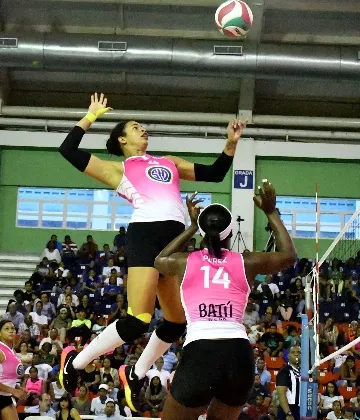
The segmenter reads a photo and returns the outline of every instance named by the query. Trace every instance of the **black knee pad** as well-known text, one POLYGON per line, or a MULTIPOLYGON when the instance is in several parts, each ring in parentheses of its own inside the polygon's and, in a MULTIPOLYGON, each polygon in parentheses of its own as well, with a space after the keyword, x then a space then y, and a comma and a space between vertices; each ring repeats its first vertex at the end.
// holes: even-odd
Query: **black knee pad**
POLYGON ((186 327, 186 323, 181 323, 181 324, 168 321, 165 318, 163 322, 156 330, 156 335, 163 341, 168 343, 172 343, 176 341, 182 336, 185 331, 186 327))
POLYGON ((149 324, 143 322, 137 318, 131 315, 127 315, 127 317, 122 319, 118 319, 116 322, 116 328, 119 335, 126 343, 131 342, 139 338, 148 331, 149 324))

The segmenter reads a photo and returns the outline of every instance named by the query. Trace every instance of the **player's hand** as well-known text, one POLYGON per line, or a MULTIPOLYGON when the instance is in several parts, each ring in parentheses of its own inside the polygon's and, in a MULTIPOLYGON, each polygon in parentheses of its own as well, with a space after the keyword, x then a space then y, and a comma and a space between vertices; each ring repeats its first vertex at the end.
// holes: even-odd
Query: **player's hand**
POLYGON ((229 122, 227 129, 227 136, 229 141, 233 143, 237 143, 240 138, 241 138, 243 131, 246 126, 248 121, 234 120, 233 120, 229 122))
POLYGON ((86 118, 93 122, 101 116, 107 112, 111 111, 112 109, 113 108, 107 107, 107 98, 103 95, 105 94, 101 93, 99 98, 97 93, 94 93, 94 95, 91 95, 91 104, 90 104, 86 118))
POLYGON ((200 212, 201 208, 197 205, 205 200, 201 199, 196 199, 197 193, 196 191, 195 193, 190 196, 190 198, 187 194, 186 199, 186 203, 188 210, 189 215, 193 226, 197 226, 197 222, 200 212))
POLYGON ((263 179, 263 189, 258 185, 258 190, 256 194, 253 199, 256 205, 259 209, 263 210, 265 214, 270 214, 276 211, 276 193, 274 188, 271 183, 269 183, 267 179, 263 179))
POLYGON ((12 395, 17 399, 27 399, 29 394, 25 389, 21 388, 17 388, 13 390, 12 395))

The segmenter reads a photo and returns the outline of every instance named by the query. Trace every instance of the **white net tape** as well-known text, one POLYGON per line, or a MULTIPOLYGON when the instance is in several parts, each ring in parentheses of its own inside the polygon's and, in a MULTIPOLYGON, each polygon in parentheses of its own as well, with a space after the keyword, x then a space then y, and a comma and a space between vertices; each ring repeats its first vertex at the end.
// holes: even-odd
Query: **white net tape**
POLYGON ((345 262, 351 257, 355 257, 360 247, 360 209, 358 209, 349 220, 318 263, 318 268, 314 267, 308 278, 307 286, 305 290, 306 298, 306 306, 309 310, 309 302, 312 302, 314 315, 312 321, 314 328, 315 354, 315 362, 310 371, 309 370, 310 375, 316 367, 353 347, 360 342, 360 337, 326 357, 320 360, 319 345, 319 336, 318 332, 319 320, 319 271, 324 262, 328 260, 338 259, 345 262), (312 296, 310 296, 311 290, 312 292, 312 296), (310 285, 312 282, 312 288, 310 285))

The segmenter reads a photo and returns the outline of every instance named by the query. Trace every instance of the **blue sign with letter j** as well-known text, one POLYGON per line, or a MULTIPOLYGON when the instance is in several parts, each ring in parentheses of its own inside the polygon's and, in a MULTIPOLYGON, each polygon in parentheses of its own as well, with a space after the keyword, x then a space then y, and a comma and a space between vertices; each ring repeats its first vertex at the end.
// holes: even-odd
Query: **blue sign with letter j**
POLYGON ((234 170, 234 188, 237 189, 253 189, 254 175, 254 171, 246 170, 234 170))

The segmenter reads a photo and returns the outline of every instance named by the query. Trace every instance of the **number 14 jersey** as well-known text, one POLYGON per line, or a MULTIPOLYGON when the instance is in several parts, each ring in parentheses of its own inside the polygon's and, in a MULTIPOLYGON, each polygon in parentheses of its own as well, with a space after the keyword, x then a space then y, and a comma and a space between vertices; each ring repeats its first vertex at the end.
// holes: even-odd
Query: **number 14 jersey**
POLYGON ((241 254, 224 249, 221 260, 211 256, 206 248, 189 254, 187 261, 186 269, 181 286, 181 298, 187 320, 187 334, 184 346, 195 340, 206 339, 213 339, 248 338, 245 328, 242 324, 245 310, 250 290, 246 277, 243 258, 241 254))

